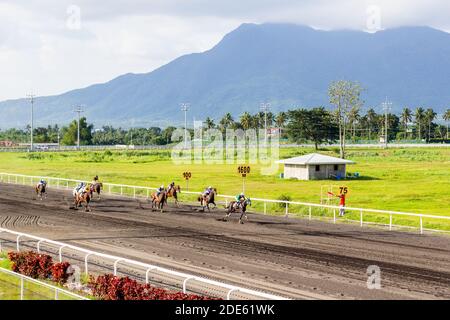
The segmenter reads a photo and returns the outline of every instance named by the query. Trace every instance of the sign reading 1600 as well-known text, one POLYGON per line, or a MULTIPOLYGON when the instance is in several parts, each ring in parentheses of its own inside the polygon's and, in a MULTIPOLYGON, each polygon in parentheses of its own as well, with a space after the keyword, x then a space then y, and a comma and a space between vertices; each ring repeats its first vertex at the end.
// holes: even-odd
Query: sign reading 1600
POLYGON ((239 166, 238 167, 238 173, 240 174, 244 177, 246 177, 246 175, 250 173, 250 166, 246 166, 243 165, 239 166))

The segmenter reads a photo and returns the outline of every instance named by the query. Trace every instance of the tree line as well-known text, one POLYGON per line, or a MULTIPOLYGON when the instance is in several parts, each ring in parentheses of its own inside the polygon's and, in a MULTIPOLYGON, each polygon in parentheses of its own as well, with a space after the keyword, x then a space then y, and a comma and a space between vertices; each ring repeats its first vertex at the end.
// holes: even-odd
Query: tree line
MULTIPOLYGON (((332 83, 329 88, 330 104, 334 107, 327 109, 323 106, 310 108, 294 108, 286 112, 273 113, 269 112, 260 112, 253 114, 245 112, 234 118, 231 113, 227 113, 222 117, 216 120, 209 117, 203 123, 203 129, 217 129, 224 132, 228 129, 260 129, 265 127, 270 128, 279 128, 283 139, 296 143, 302 143, 313 142, 317 149, 321 144, 339 141, 341 152, 341 157, 345 158, 345 145, 349 140, 353 143, 373 141, 378 142, 384 135, 387 120, 388 141, 413 140, 431 142, 449 140, 449 130, 448 125, 436 124, 437 114, 431 107, 404 107, 400 114, 376 112, 374 108, 369 108, 363 113, 363 102, 360 97, 363 89, 358 83, 346 81, 338 81, 332 83)), ((164 145, 172 143, 171 136, 176 127, 161 128, 157 127, 124 129, 107 126, 97 129, 83 117, 80 121, 80 145, 164 145)), ((77 121, 72 121, 69 125, 59 128, 58 125, 34 128, 33 133, 35 143, 59 143, 63 145, 75 145, 77 141, 77 121)), ((0 140, 6 140, 18 143, 29 143, 30 130, 29 126, 23 130, 15 129, 0 131, 0 140)), ((442 120, 450 123, 450 108, 444 114, 442 120)), ((188 130, 193 137, 193 129, 188 130)))

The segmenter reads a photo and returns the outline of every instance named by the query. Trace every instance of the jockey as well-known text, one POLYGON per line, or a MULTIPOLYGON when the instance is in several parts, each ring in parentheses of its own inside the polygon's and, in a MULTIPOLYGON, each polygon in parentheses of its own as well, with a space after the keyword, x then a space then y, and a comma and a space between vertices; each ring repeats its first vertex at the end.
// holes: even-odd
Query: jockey
POLYGON ((175 183, 173 182, 171 182, 167 189, 167 191, 169 191, 173 188, 175 187, 175 183))
POLYGON ((165 190, 164 185, 161 185, 161 188, 160 186, 157 190, 156 188, 157 194, 157 196, 159 196, 161 192, 165 190))
POLYGON ((41 185, 45 187, 47 183, 46 182, 44 179, 41 179, 38 184, 38 186, 42 186, 41 185))
POLYGON ((74 196, 82 194, 86 191, 86 183, 82 182, 73 190, 73 194, 74 196))
POLYGON ((235 198, 236 202, 236 208, 239 208, 240 204, 244 201, 246 200, 246 198, 243 192, 238 195, 237 194, 235 198))
POLYGON ((96 184, 98 181, 99 179, 97 174, 93 179, 93 180, 92 184, 96 184))
POLYGON ((203 196, 208 196, 213 190, 214 189, 210 186, 208 187, 207 187, 203 193, 203 196))

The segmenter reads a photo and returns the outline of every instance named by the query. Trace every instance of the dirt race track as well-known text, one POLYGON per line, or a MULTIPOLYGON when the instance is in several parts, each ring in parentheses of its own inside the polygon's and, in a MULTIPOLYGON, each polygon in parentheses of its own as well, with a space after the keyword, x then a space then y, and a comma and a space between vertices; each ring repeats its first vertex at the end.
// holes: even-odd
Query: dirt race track
POLYGON ((248 215, 249 220, 243 225, 239 225, 236 216, 223 223, 224 209, 218 209, 209 213, 199 212, 197 207, 185 205, 177 209, 171 201, 165 213, 152 212, 148 201, 105 196, 99 201, 94 198, 91 213, 69 209, 71 202, 70 191, 49 190, 48 199, 43 201, 37 200, 31 187, 0 184, 0 222, 2 227, 133 259, 250 288, 259 288, 269 292, 297 299, 309 298, 318 299, 450 299, 450 237, 387 231, 380 229, 297 219, 290 219, 253 214, 248 215), (367 268, 372 264, 381 268, 381 289, 367 289, 367 268))

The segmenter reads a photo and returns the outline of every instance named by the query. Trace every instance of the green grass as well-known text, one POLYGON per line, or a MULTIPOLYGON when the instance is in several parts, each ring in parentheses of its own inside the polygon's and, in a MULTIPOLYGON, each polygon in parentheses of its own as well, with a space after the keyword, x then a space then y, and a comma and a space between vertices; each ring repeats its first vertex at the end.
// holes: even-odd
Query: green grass
MULTIPOLYGON (((279 174, 283 169, 281 165, 277 173, 269 176, 259 174, 261 165, 252 165, 252 172, 246 179, 246 194, 251 197, 275 199, 282 197, 289 197, 294 201, 320 203, 320 185, 331 184, 338 186, 346 186, 350 189, 347 200, 347 206, 448 216, 450 205, 450 148, 423 148, 367 149, 357 148, 348 150, 347 158, 356 161, 355 165, 348 166, 348 172, 359 172, 362 178, 344 181, 301 181, 280 179, 279 174)), ((235 195, 242 190, 242 179, 237 173, 237 164, 222 164, 208 165, 202 164, 176 165, 170 160, 171 151, 109 151, 87 152, 35 153, 0 153, 0 171, 14 173, 71 178, 89 179, 98 174, 101 180, 106 182, 155 187, 162 184, 166 185, 173 180, 185 189, 186 184, 182 177, 184 171, 192 171, 192 178, 189 182, 189 190, 199 191, 210 185, 215 186, 221 194, 235 195)), ((308 148, 281 148, 279 157, 286 158, 315 151, 308 148)), ((450 230, 450 223, 444 220, 434 221, 424 219, 424 226, 450 230)), ((394 217, 394 222, 417 226, 419 220, 415 218, 394 217)), ((366 215, 371 221, 388 222, 389 216, 366 215)), ((280 215, 284 210, 278 205, 268 205, 268 211, 280 215)), ((337 156, 337 149, 328 149, 320 152, 334 156, 337 156)), ((304 208, 290 208, 290 211, 307 214, 304 208)), ((328 210, 313 213, 333 216, 328 210)), ((349 213, 351 218, 359 219, 358 213, 349 213)), ((262 210, 262 204, 254 203, 258 210, 262 210)))

